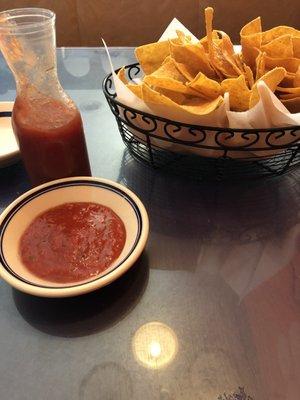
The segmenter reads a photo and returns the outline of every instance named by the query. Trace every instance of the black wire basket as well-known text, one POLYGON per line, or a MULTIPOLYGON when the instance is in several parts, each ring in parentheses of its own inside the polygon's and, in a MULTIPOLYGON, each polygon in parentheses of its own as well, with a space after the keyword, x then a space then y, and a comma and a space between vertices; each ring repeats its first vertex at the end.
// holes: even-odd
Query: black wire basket
MULTIPOLYGON (((221 128, 186 124, 139 111, 124 104, 117 100, 111 73, 103 80, 103 91, 112 112, 116 119, 122 139, 132 155, 138 160, 148 164, 153 167, 184 174, 188 177, 195 177, 200 180, 235 180, 243 178, 257 178, 283 174, 300 165, 300 126, 293 126, 282 128, 258 129, 243 129, 221 128)), ((142 75, 138 62, 125 67, 128 80, 133 82, 142 75)))

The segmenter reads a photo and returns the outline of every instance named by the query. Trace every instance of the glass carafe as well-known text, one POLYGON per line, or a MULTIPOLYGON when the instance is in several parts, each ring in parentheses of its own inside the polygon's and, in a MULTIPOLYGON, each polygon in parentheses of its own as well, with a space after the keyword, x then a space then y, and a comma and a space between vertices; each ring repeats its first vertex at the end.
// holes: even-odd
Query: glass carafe
POLYGON ((31 181, 35 185, 55 179, 70 176, 83 176, 90 175, 90 169, 81 116, 75 104, 63 90, 58 80, 56 62, 55 23, 55 14, 49 10, 37 8, 26 8, 6 11, 0 13, 0 48, 15 78, 17 94, 13 110, 12 121, 13 129, 19 144, 22 158, 31 181))

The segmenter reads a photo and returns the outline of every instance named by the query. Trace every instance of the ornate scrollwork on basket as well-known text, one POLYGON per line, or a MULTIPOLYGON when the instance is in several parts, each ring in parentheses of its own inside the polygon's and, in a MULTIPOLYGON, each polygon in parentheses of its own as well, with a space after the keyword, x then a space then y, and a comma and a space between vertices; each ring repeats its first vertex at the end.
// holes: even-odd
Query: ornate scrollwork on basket
POLYGON ((125 122, 131 127, 146 134, 147 133, 151 133, 156 131, 157 129, 157 123, 156 118, 149 115, 144 115, 139 112, 136 112, 131 109, 123 109, 123 113, 124 121, 125 122))
POLYGON ((137 117, 137 113, 133 111, 130 109, 123 109, 123 115, 125 120, 130 126, 135 127, 136 127, 133 122, 137 117))
POLYGON ((116 94, 113 81, 112 74, 109 74, 103 82, 103 88, 104 94, 110 98, 114 99, 116 96, 116 94))
POLYGON ((135 81, 133 80, 139 77, 141 73, 141 69, 138 63, 136 63, 131 65, 126 69, 127 75, 130 81, 135 81))
POLYGON ((247 132, 243 131, 241 132, 232 130, 231 128, 227 130, 223 130, 215 132, 215 141, 217 145, 224 149, 229 149, 233 150, 235 149, 244 150, 253 146, 258 142, 260 137, 258 132, 247 132))
POLYGON ((245 148, 248 147, 253 146, 258 142, 260 137, 259 132, 255 131, 256 132, 242 132, 241 137, 241 138, 245 140, 245 144, 243 144, 244 149, 245 148))
POLYGON ((193 127, 183 127, 180 123, 172 122, 165 122, 163 125, 163 131, 166 137, 179 144, 194 145, 201 143, 206 140, 206 130, 200 129, 193 127))
POLYGON ((300 127, 297 131, 297 129, 280 129, 269 132, 266 136, 266 137, 265 141, 268 146, 272 148, 280 148, 288 146, 290 146, 299 142, 300 138, 300 127))

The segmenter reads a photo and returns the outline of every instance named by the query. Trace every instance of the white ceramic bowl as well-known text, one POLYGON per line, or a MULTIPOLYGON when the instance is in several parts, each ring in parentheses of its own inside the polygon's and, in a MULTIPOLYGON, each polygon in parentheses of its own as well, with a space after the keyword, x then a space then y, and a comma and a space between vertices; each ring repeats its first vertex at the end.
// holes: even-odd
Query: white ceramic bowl
POLYGON ((80 295, 100 288, 110 283, 119 277, 131 267, 142 253, 148 237, 149 225, 147 213, 144 206, 137 196, 125 187, 109 180, 90 177, 76 177, 57 180, 38 186, 22 195, 9 205, 0 216, 0 276, 12 286, 21 291, 34 295, 46 297, 64 297, 80 295), (19 253, 19 240, 25 230, 35 217, 48 209, 67 202, 95 202, 109 207, 123 220, 126 230, 126 240, 125 245, 120 255, 107 270, 98 276, 88 280, 67 284, 49 282, 34 275, 23 265, 19 253))
POLYGON ((0 102, 0 133, 1 131, 0 138, 0 168, 9 166, 9 165, 13 164, 18 161, 20 157, 20 153, 19 148, 12 129, 11 122, 11 114, 14 102, 0 102))

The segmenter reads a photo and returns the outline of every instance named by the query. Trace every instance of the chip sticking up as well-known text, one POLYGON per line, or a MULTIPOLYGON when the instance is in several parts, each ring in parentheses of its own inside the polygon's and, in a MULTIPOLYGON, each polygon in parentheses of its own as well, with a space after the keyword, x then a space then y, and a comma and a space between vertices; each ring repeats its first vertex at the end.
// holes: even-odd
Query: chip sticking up
POLYGON ((257 81, 253 87, 251 93, 249 106, 251 108, 256 105, 259 100, 259 94, 257 89, 257 85, 259 81, 264 81, 271 91, 274 92, 279 84, 282 80, 286 74, 286 70, 281 67, 277 67, 272 70, 268 72, 257 81))
POLYGON ((261 19, 262 18, 258 17, 247 24, 242 28, 240 32, 242 51, 243 57, 246 64, 253 68, 254 68, 255 64, 256 56, 257 58, 262 42, 262 32, 261 19))
POLYGON ((230 109, 234 111, 245 111, 249 109, 249 107, 251 92, 247 85, 246 80, 244 75, 241 75, 237 78, 232 78, 226 79, 221 82, 221 86, 223 91, 223 93, 228 92, 229 94, 230 109))
POLYGON ((228 77, 234 77, 239 75, 242 73, 241 70, 237 64, 236 60, 233 56, 233 47, 228 35, 219 30, 221 38, 216 41, 213 37, 213 8, 208 6, 205 10, 205 21, 207 41, 210 62, 218 77, 221 79, 228 77))

